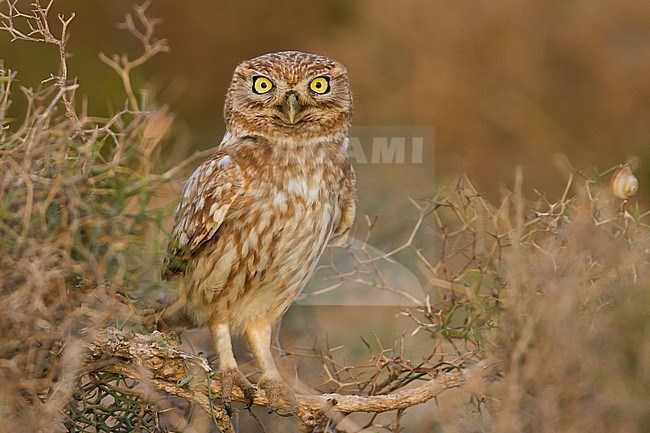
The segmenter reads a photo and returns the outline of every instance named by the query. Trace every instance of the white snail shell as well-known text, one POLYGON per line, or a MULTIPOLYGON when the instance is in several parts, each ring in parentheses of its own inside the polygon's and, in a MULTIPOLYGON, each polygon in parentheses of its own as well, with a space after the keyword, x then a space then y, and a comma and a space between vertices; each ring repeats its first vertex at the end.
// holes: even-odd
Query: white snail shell
POLYGON ((632 170, 629 164, 622 164, 613 175, 610 182, 610 189, 614 196, 620 199, 628 199, 634 196, 638 190, 638 180, 634 175, 632 170))

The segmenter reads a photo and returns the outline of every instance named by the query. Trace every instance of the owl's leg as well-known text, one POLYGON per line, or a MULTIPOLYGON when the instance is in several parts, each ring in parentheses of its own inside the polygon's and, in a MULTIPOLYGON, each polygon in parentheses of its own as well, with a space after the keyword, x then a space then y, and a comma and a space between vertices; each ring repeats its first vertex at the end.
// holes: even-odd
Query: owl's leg
POLYGON ((214 341, 219 363, 218 376, 220 380, 222 388, 222 400, 225 408, 229 416, 232 416, 231 400, 233 388, 235 386, 239 387, 243 392, 248 402, 247 407, 252 406, 254 395, 254 388, 241 372, 238 368, 233 352, 229 324, 211 320, 209 324, 210 330, 214 341))
POLYGON ((276 412, 281 407, 287 411, 287 414, 294 414, 298 412, 299 407, 294 393, 290 386, 284 382, 276 366, 270 349, 271 341, 272 327, 270 324, 262 322, 249 326, 246 330, 247 339, 259 366, 262 370, 262 375, 257 383, 258 387, 264 390, 267 396, 269 413, 276 412))

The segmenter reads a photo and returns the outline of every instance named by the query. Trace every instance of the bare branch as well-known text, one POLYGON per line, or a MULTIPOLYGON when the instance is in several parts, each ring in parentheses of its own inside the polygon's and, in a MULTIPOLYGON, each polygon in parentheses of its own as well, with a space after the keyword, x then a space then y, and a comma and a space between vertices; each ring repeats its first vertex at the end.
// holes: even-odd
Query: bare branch
POLYGON ((66 47, 67 33, 68 26, 76 15, 72 12, 68 18, 61 14, 57 16, 62 26, 60 35, 56 36, 50 30, 49 15, 53 0, 44 7, 36 0, 32 5, 31 14, 26 14, 19 11, 16 6, 17 0, 13 2, 7 2, 8 8, 7 13, 0 12, 0 30, 6 31, 12 35, 12 41, 21 40, 46 43, 57 46, 59 53, 60 72, 58 76, 53 76, 49 79, 55 80, 60 92, 52 102, 52 108, 59 97, 63 102, 67 118, 73 123, 76 135, 83 137, 83 128, 73 104, 74 94, 77 87, 75 83, 68 85, 68 71, 66 47), (30 30, 26 32, 18 28, 17 19, 23 20, 30 30))
POLYGON ((165 39, 157 39, 154 35, 156 26, 160 23, 160 19, 155 19, 147 15, 146 11, 151 3, 147 2, 140 6, 134 6, 137 23, 132 14, 126 14, 124 22, 118 25, 118 28, 126 30, 142 43, 143 49, 143 53, 135 59, 131 60, 125 55, 120 56, 116 55, 109 57, 100 51, 99 58, 116 72, 120 77, 123 83, 132 110, 137 111, 144 107, 140 108, 131 83, 131 71, 135 68, 140 66, 159 53, 169 51, 169 47, 165 39), (137 26, 141 26, 145 30, 140 30, 137 26))
MULTIPOLYGON (((150 335, 142 335, 123 332, 113 328, 97 331, 87 345, 86 370, 99 370, 115 372, 137 380, 148 382, 159 390, 190 400, 212 414, 222 431, 229 431, 226 423, 228 419, 225 411, 213 404, 213 396, 221 394, 221 386, 218 380, 212 378, 212 371, 205 358, 189 354, 176 348, 167 335, 156 332, 150 335), (187 380, 188 374, 205 380, 187 380)), ((298 395, 300 410, 298 416, 301 420, 305 431, 337 413, 367 412, 377 413, 400 410, 424 403, 450 389, 462 386, 472 379, 494 375, 497 363, 490 361, 482 361, 467 369, 456 368, 448 372, 440 372, 421 385, 407 389, 402 389, 383 395, 344 395, 340 394, 298 395)), ((253 404, 266 407, 268 400, 263 390, 258 389, 253 404)), ((235 389, 232 400, 245 403, 246 399, 239 389, 235 389)))

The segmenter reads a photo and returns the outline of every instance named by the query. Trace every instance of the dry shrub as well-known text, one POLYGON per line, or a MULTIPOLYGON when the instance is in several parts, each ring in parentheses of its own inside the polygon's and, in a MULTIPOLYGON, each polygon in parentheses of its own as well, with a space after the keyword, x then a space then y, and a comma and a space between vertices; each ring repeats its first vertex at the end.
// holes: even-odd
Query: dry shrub
MULTIPOLYGON (((67 27, 73 17, 59 17, 62 30, 59 34, 50 29, 49 8, 35 3, 31 12, 18 11, 14 2, 2 2, 0 16, 3 29, 17 39, 51 44, 60 50, 61 67, 58 75, 45 80, 39 89, 20 88, 16 80, 17 73, 0 63, 0 284, 0 332, 2 336, 0 374, 0 415, 14 420, 28 432, 52 423, 70 397, 79 377, 82 358, 76 341, 87 329, 111 324, 120 326, 137 316, 123 297, 151 290, 163 245, 159 243, 163 217, 170 213, 169 207, 156 202, 156 194, 178 171, 161 172, 158 156, 161 144, 168 135, 173 116, 144 93, 137 100, 129 83, 130 63, 121 64, 129 105, 109 119, 94 118, 85 113, 78 115, 74 97, 77 86, 67 75, 65 45, 67 27), (21 93, 27 100, 27 109, 19 120, 6 117, 9 107, 21 93)), ((144 54, 135 61, 146 59, 165 48, 164 42, 147 35, 149 39, 143 40, 144 54)), ((136 24, 152 26, 141 7, 136 12, 136 24)))
POLYGON ((650 213, 641 213, 636 204, 614 199, 599 175, 589 177, 573 170, 563 197, 553 202, 541 197, 535 202, 526 201, 521 194, 522 175, 518 172, 516 193, 508 193, 499 207, 492 206, 481 197, 467 179, 462 180, 453 193, 438 197, 435 224, 437 251, 432 262, 423 259, 424 268, 431 270, 429 279, 438 289, 440 302, 433 309, 417 326, 434 333, 445 328, 443 319, 460 308, 465 311, 459 329, 481 343, 480 356, 500 359, 502 377, 472 390, 491 415, 485 422, 491 432, 607 432, 611 431, 642 432, 650 425, 650 369, 647 362, 650 351, 650 230, 647 222, 650 213))
MULTIPOLYGON (((414 201, 420 216, 405 242, 387 253, 370 257, 367 243, 351 249, 347 267, 330 287, 354 290, 354 284, 370 284, 376 289, 397 293, 406 287, 386 286, 390 276, 378 266, 369 269, 368 264, 395 258, 417 270, 427 296, 420 307, 402 311, 415 325, 405 332, 430 334, 429 356, 411 363, 413 348, 403 347, 401 339, 395 348, 383 349, 367 366, 337 363, 328 352, 323 362, 330 383, 359 388, 356 392, 373 394, 378 384, 394 389, 406 388, 440 372, 442 366, 468 368, 481 358, 497 359, 501 372, 483 383, 471 382, 465 387, 473 396, 473 406, 455 411, 452 418, 445 414, 448 408, 442 408, 427 419, 409 420, 410 410, 396 413, 389 421, 372 416, 366 424, 354 417, 358 425, 383 431, 443 431, 548 432, 607 432, 612 431, 643 432, 650 423, 650 370, 647 363, 650 345, 650 212, 642 213, 636 200, 624 201, 614 198, 607 185, 611 171, 587 174, 567 166, 567 183, 563 196, 553 201, 541 195, 532 201, 523 196, 523 174, 517 171, 514 192, 506 192, 498 207, 484 199, 467 177, 432 199, 414 201)), ((370 232, 377 222, 367 219, 370 232)))
POLYGON ((505 296, 495 345, 488 350, 503 358, 505 392, 499 398, 503 409, 498 418, 495 431, 568 432, 642 432, 650 425, 650 370, 647 363, 650 347, 650 233, 647 223, 648 213, 633 215, 601 185, 580 181, 575 186, 575 195, 538 209, 527 218, 518 221, 519 232, 513 240, 513 246, 505 258, 502 270, 508 289, 505 296))

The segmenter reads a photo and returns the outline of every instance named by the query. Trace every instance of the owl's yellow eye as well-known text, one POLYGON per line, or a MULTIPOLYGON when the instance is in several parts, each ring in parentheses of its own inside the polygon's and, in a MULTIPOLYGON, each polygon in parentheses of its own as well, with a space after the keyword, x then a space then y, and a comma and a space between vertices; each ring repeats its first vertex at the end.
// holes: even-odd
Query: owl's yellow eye
POLYGON ((329 77, 317 77, 312 80, 309 84, 310 90, 318 94, 323 94, 329 91, 329 77))
POLYGON ((273 84, 271 80, 263 76, 258 76, 253 78, 253 91, 258 94, 263 94, 269 92, 273 88, 273 84))

